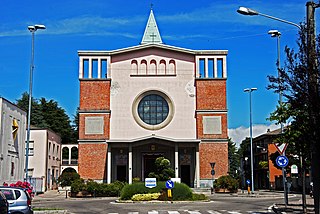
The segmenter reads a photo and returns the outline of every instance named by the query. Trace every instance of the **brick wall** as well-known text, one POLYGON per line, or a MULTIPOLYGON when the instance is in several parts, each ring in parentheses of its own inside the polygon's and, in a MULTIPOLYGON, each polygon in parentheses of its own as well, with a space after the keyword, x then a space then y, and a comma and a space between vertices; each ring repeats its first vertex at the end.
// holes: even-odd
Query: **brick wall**
POLYGON ((196 92, 197 96, 196 105, 197 110, 222 110, 226 109, 226 80, 224 79, 197 79, 196 82, 196 92))
POLYGON ((105 139, 109 139, 110 133, 110 114, 80 114, 79 117, 79 138, 80 140, 87 139, 93 139, 98 140, 105 139), (104 119, 104 134, 85 134, 85 117, 103 117, 104 119))
MULTIPOLYGON (((281 169, 277 169, 274 165, 271 159, 268 160, 269 164, 269 181, 271 185, 272 183, 274 188, 275 186, 275 177, 278 176, 282 176, 282 171, 281 169)), ((274 144, 268 144, 268 157, 270 157, 270 155, 276 152, 277 152, 277 150, 274 144)))
POLYGON ((223 175, 227 175, 228 171, 228 143, 226 142, 206 142, 204 143, 200 143, 199 147, 200 159, 200 178, 203 179, 212 179, 210 162, 215 162, 215 173, 214 178, 217 178, 223 175))
POLYGON ((109 80, 80 80, 80 110, 110 110, 110 87, 111 81, 109 80))
POLYGON ((103 143, 99 144, 95 143, 86 144, 82 143, 78 146, 79 150, 78 169, 79 175, 80 173, 81 178, 86 179, 101 180, 105 180, 106 174, 106 166, 107 148, 107 144, 103 143))

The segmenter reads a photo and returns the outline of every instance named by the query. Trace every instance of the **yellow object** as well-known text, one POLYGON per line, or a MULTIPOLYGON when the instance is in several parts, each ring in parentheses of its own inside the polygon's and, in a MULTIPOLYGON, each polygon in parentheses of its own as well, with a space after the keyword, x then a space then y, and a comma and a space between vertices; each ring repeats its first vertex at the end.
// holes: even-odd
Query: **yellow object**
POLYGON ((172 194, 171 189, 166 190, 169 191, 167 193, 169 198, 172 198, 172 194))
POLYGON ((250 186, 248 186, 248 194, 250 194, 250 186))
POLYGON ((17 136, 19 125, 18 127, 18 123, 16 119, 13 119, 12 130, 13 140, 15 141, 17 136))

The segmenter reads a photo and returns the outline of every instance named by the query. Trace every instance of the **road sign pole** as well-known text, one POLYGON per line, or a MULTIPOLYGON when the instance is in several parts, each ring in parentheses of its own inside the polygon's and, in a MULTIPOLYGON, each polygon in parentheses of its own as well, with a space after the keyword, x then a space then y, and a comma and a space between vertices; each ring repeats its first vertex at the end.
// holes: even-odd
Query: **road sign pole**
MULTIPOLYGON (((287 207, 288 203, 288 198, 287 187, 286 183, 287 185, 286 178, 286 172, 285 167, 282 167, 283 182, 284 190, 284 199, 285 207, 287 207)), ((283 151, 283 155, 285 156, 285 151, 283 151)))

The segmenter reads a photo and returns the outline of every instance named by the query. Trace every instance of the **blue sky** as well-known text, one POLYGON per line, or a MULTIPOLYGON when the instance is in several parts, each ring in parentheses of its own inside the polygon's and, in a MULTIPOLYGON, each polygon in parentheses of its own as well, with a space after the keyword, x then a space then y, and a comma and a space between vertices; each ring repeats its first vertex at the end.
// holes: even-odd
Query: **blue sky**
POLYGON ((277 29, 282 33, 281 40, 281 65, 284 59, 283 51, 285 46, 296 47, 297 31, 296 27, 269 19, 261 16, 243 16, 236 12, 239 6, 245 6, 256 10, 262 13, 274 16, 296 23, 305 21, 306 1, 302 0, 281 1, 277 0, 262 1, 258 0, 254 1, 246 0, 233 1, 217 0, 180 1, 156 0, 151 1, 135 0, 122 1, 108 0, 94 0, 90 1, 80 0, 59 0, 55 1, 43 0, 1 0, 2 6, 0 17, 0 72, 1 76, 0 89, 0 96, 14 102, 21 97, 22 92, 28 91, 29 83, 29 71, 31 56, 31 34, 27 29, 27 25, 42 24, 46 25, 46 30, 36 32, 35 45, 35 66, 33 83, 33 97, 38 98, 54 99, 64 108, 69 116, 74 115, 79 104, 78 60, 77 50, 110 50, 137 45, 141 41, 152 3, 154 12, 163 42, 169 45, 193 49, 218 49, 230 51, 227 58, 228 74, 227 88, 229 117, 228 126, 232 133, 236 131, 243 131, 248 135, 246 129, 249 125, 249 99, 248 94, 243 92, 244 88, 257 87, 258 91, 253 92, 252 103, 253 125, 262 127, 263 131, 272 123, 266 119, 275 108, 279 96, 265 89, 268 83, 267 75, 276 75, 276 62, 277 54, 276 38, 272 38, 266 33, 272 29, 277 29))

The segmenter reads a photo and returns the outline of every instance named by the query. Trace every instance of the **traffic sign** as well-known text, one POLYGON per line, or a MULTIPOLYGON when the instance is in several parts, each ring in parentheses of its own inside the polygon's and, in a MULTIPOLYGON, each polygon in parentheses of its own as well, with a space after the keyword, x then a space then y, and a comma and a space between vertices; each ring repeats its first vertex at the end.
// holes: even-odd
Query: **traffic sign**
POLYGON ((298 174, 298 166, 296 165, 292 165, 291 168, 291 173, 294 174, 298 174))
POLYGON ((152 188, 157 186, 157 183, 156 178, 145 178, 145 187, 150 188, 152 188))
POLYGON ((279 155, 276 159, 276 162, 279 167, 286 167, 288 165, 289 161, 287 157, 282 155, 280 157, 279 155))
POLYGON ((215 175, 215 169, 214 171, 212 168, 211 173, 212 176, 215 175))
POLYGON ((247 179, 246 182, 248 185, 251 183, 250 179, 247 179))
POLYGON ((215 162, 210 162, 210 165, 213 170, 215 166, 215 162))
POLYGON ((166 188, 171 189, 174 187, 174 182, 170 180, 167 180, 165 184, 166 186, 166 188))
POLYGON ((280 154, 281 155, 283 155, 288 145, 287 143, 274 143, 274 144, 276 148, 280 154))

